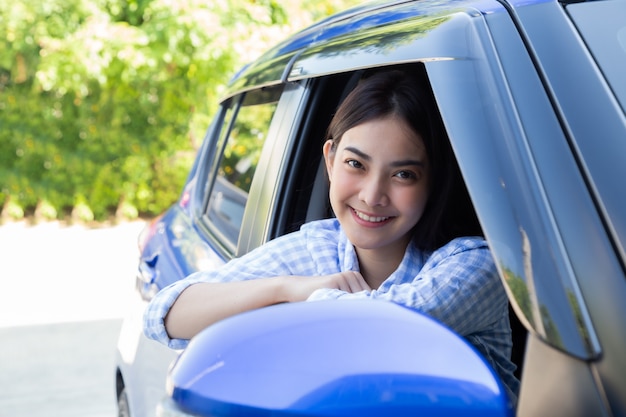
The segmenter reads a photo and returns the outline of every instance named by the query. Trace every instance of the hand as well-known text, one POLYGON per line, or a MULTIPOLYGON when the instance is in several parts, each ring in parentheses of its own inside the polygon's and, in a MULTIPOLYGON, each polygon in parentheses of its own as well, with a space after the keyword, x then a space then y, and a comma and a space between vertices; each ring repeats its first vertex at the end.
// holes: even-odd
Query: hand
POLYGON ((285 291, 286 300, 290 302, 303 301, 307 299, 315 290, 323 288, 336 289, 350 293, 362 291, 370 291, 371 289, 359 272, 355 271, 347 271, 330 275, 320 276, 310 276, 306 277, 292 276, 282 277, 283 290, 285 291))

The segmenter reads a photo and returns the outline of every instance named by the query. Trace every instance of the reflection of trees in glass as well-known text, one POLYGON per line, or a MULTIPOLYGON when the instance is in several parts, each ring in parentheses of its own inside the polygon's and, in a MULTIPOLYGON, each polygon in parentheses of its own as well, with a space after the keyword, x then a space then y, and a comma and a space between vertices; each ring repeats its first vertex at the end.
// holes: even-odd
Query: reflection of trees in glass
POLYGON ((519 307, 530 324, 534 327, 534 322, 530 297, 526 283, 523 278, 520 277, 508 268, 504 268, 504 278, 519 307))
MULTIPOLYGON (((340 37, 324 46, 324 50, 320 55, 323 57, 332 57, 345 54, 348 49, 350 55, 354 55, 364 53, 386 54, 398 48, 413 42, 417 39, 424 36, 430 31, 450 19, 449 12, 443 17, 433 17, 432 15, 420 17, 411 16, 410 19, 388 26, 382 26, 378 28, 367 29, 358 31, 347 36, 340 37)), ((384 18, 381 18, 381 24, 384 24, 384 18)))
POLYGON ((557 327, 550 314, 546 306, 542 304, 539 308, 540 308, 541 316, 545 333, 546 338, 552 345, 563 348, 564 346, 563 342, 557 327))
POLYGON ((257 165, 271 119, 276 107, 275 102, 261 105, 247 106, 241 108, 227 144, 221 166, 223 174, 230 183, 247 192, 249 191, 252 178, 257 165))
POLYGON ((571 307, 577 327, 579 333, 585 342, 587 351, 590 353, 594 352, 592 345, 590 336, 588 328, 585 322, 580 304, 577 297, 571 290, 567 290, 567 295, 568 301, 571 307))
MULTIPOLYGON (((533 310, 532 303, 527 284, 524 279, 507 268, 503 268, 505 281, 517 304, 528 321, 533 328, 537 328, 532 312, 533 310)), ((563 343, 555 323, 552 319, 546 306, 542 304, 539 307, 540 315, 546 338, 552 344, 556 346, 563 347, 563 343)))

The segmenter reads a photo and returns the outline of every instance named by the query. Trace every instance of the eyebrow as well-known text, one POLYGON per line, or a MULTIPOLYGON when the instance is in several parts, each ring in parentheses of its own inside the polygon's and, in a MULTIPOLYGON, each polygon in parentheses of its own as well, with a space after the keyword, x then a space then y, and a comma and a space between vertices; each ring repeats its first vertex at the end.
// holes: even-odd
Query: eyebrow
MULTIPOLYGON (((424 163, 422 161, 410 159, 400 160, 392 162, 391 166, 395 167, 410 166, 424 166, 424 163)), ((372 157, 358 149, 351 146, 348 146, 343 149, 350 152, 355 154, 366 161, 371 161, 372 157)))

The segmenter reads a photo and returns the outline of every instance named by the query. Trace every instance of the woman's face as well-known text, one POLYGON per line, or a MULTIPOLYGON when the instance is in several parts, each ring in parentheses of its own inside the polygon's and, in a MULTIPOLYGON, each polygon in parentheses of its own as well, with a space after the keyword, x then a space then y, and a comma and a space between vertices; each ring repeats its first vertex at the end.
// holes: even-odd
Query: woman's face
POLYGON ((335 213, 349 239, 360 255, 370 250, 392 254, 403 253, 412 236, 411 231, 421 217, 427 201, 429 190, 429 163, 423 141, 401 118, 390 116, 360 124, 346 131, 336 148, 332 150, 332 141, 327 141, 324 146, 324 154, 330 182, 330 202, 335 213))

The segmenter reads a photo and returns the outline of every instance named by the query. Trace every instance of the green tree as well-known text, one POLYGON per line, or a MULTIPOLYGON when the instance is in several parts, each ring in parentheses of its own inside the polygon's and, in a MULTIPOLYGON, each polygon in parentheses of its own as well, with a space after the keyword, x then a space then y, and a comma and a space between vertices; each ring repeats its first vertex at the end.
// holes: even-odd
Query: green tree
POLYGON ((91 210, 96 219, 105 219, 122 204, 136 208, 139 213, 153 215, 163 210, 177 198, 189 167, 228 80, 239 66, 259 56, 266 48, 316 19, 356 2, 352 1, 311 1, 280 3, 274 0, 229 0, 222 2, 195 0, 19 0, 0 2, 0 134, 0 202, 31 212, 43 204, 48 208, 45 212, 66 215, 78 204, 91 210))

